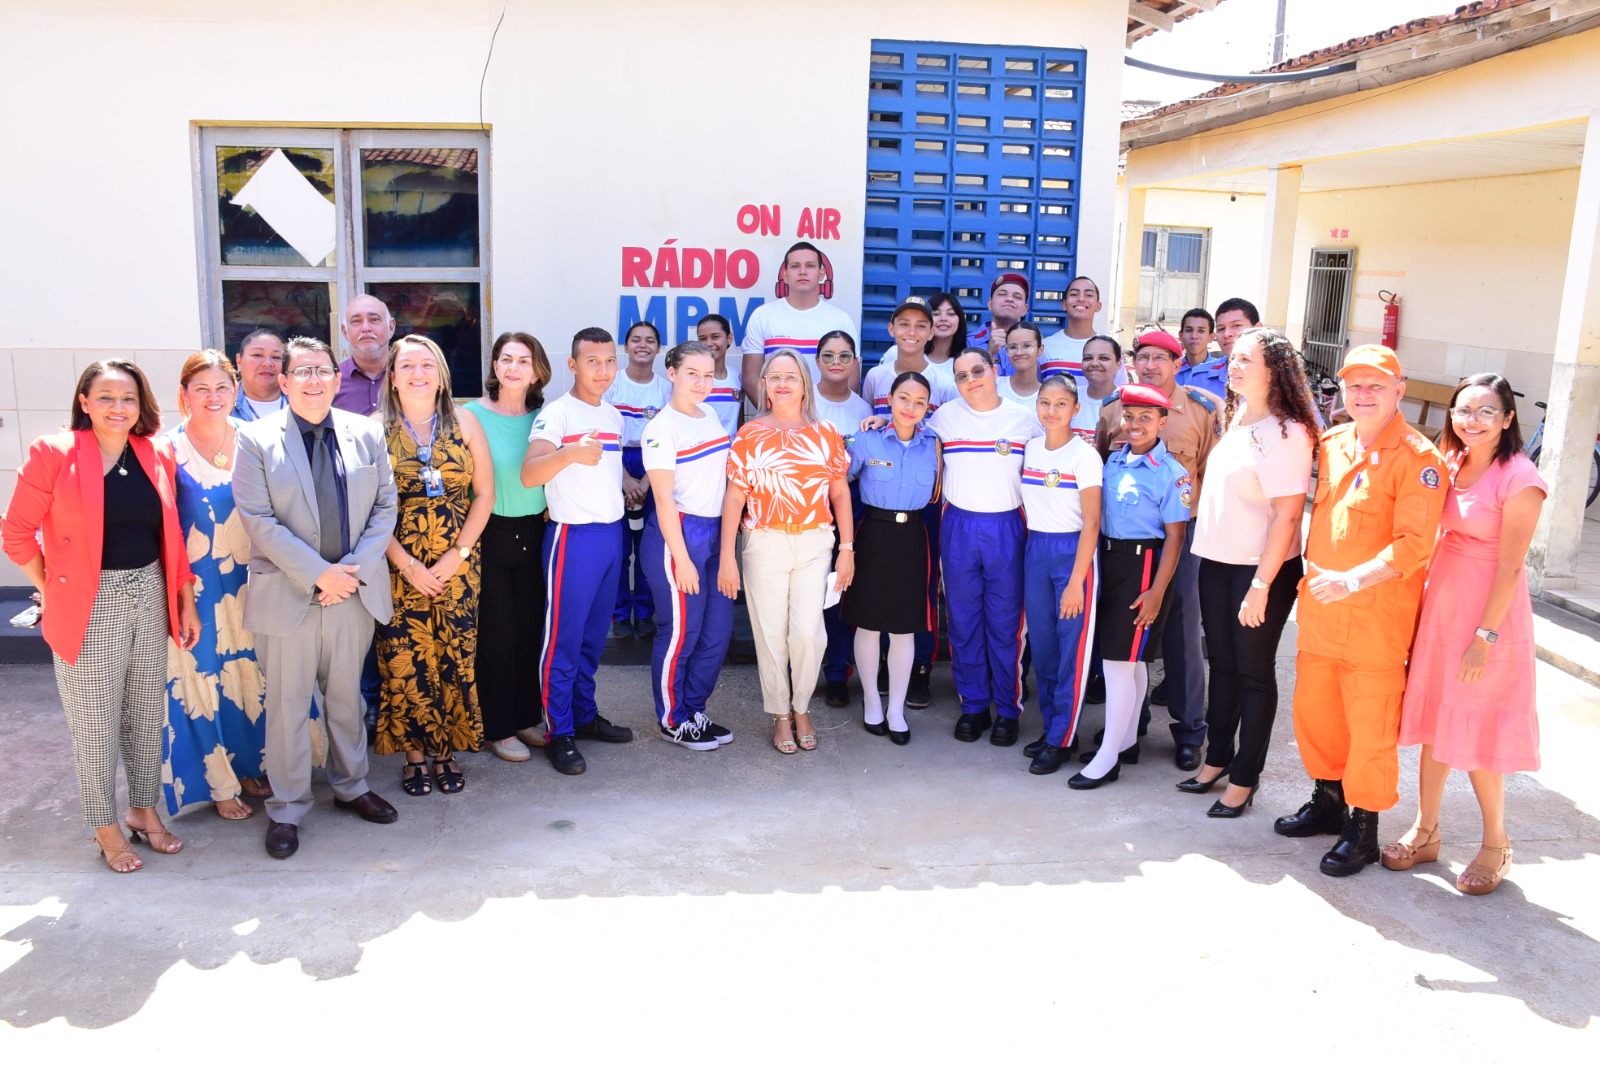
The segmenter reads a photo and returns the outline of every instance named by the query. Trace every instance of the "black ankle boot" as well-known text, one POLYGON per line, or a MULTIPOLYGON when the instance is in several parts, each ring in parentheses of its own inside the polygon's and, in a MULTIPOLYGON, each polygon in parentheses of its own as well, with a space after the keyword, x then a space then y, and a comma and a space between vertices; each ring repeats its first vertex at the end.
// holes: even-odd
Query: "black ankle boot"
POLYGON ((1322 834, 1340 834, 1345 828, 1347 811, 1344 799, 1341 781, 1316 780, 1311 800, 1302 806, 1295 814, 1278 818, 1273 825, 1278 834, 1290 837, 1303 837, 1322 834))
POLYGON ((1329 876, 1342 877, 1359 873, 1365 866, 1379 861, 1380 847, 1378 840, 1379 813, 1358 808, 1351 808, 1337 844, 1321 859, 1320 871, 1329 876))

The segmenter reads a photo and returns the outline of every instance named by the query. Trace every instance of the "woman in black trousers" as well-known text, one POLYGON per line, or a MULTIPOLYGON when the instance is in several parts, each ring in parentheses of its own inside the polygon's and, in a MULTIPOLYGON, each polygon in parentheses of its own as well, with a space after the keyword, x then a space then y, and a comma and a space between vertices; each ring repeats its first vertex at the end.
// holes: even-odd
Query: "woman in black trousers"
POLYGON ((1238 337, 1229 364, 1223 436, 1208 458, 1204 490, 1197 506, 1194 554, 1199 557, 1199 597, 1210 669, 1207 721, 1209 744, 1205 762, 1196 775, 1176 784, 1181 791, 1203 795, 1225 776, 1228 788, 1206 813, 1211 817, 1236 818, 1251 804, 1264 765, 1276 713, 1278 693, 1275 669, 1278 645, 1302 575, 1301 524, 1310 477, 1316 426, 1301 359, 1287 338, 1276 330, 1255 327, 1238 337))
POLYGON ((542 553, 546 516, 544 489, 523 487, 521 469, 533 423, 543 403, 543 389, 551 380, 550 362, 540 342, 528 333, 502 333, 494 343, 485 397, 466 405, 478 417, 490 444, 496 483, 495 507, 479 542, 481 571, 476 676, 486 747, 502 760, 520 762, 531 758, 530 746, 544 746, 544 719, 537 664, 542 645, 546 592, 542 553))

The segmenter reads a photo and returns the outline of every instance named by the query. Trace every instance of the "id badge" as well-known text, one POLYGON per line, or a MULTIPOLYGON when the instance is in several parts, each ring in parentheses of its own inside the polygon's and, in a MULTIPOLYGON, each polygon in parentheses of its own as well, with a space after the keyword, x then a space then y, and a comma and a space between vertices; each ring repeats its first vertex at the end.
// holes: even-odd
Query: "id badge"
POLYGON ((422 480, 427 498, 440 497, 443 493, 442 477, 439 470, 429 467, 422 470, 422 480))

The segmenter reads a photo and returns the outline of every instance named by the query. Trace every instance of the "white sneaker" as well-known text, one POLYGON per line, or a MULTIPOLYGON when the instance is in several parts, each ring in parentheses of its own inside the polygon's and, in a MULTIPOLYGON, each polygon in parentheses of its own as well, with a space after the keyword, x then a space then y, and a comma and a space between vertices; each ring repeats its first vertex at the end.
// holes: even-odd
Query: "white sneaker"
POLYGON ((503 760, 513 762, 519 762, 528 761, 531 757, 531 751, 518 737, 514 736, 501 740, 488 742, 488 748, 494 755, 503 760))

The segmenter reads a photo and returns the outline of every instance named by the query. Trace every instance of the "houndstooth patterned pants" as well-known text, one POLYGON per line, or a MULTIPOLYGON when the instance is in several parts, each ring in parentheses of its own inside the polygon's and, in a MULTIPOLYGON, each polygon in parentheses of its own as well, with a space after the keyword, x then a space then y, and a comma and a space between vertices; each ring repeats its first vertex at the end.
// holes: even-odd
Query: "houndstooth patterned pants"
POLYGON ((119 741, 128 783, 130 807, 154 808, 160 795, 163 735, 166 725, 166 702, 168 621, 164 577, 159 561, 139 570, 103 570, 78 660, 71 666, 58 656, 53 656, 58 689, 72 737, 85 822, 95 828, 116 824, 116 770, 119 741))

